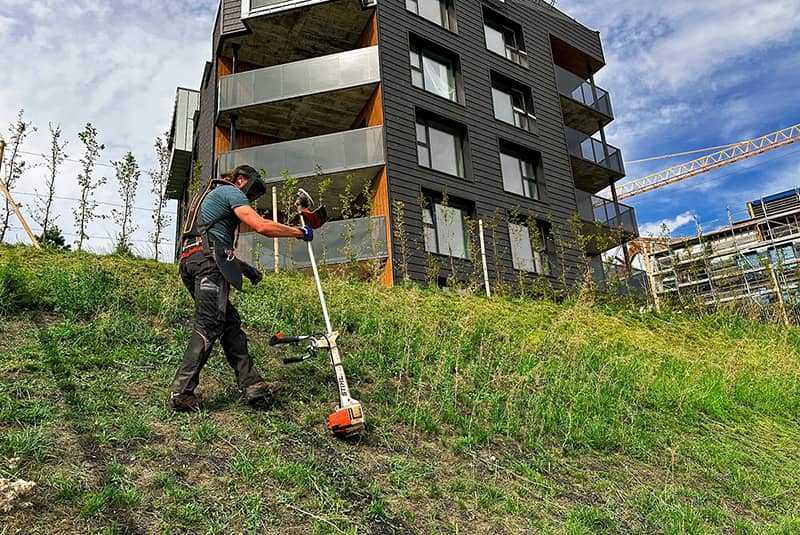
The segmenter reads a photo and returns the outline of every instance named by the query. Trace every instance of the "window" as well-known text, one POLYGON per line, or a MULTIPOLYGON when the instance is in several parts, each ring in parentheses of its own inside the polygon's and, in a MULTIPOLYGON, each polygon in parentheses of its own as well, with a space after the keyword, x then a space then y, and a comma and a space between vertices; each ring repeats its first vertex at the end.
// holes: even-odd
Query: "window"
POLYGON ((484 26, 486 48, 524 67, 528 68, 528 59, 522 41, 522 31, 520 26, 499 16, 491 11, 484 9, 484 26))
POLYGON ((539 177, 541 174, 540 164, 541 160, 537 153, 537 158, 515 155, 509 152, 505 152, 501 145, 500 159, 504 190, 536 200, 541 200, 539 181, 539 177))
POLYGON ((466 206, 457 202, 446 205, 428 198, 426 204, 422 210, 423 232, 425 247, 426 251, 433 253, 468 259, 470 258, 470 239, 465 220, 469 215, 469 211, 466 206))
POLYGON ((511 245, 513 267, 518 270, 536 273, 545 275, 550 273, 549 256, 552 245, 548 225, 540 221, 536 221, 531 224, 531 222, 509 223, 509 233, 511 245))
POLYGON ((406 8, 410 11, 447 29, 455 32, 457 30, 455 22, 455 13, 453 0, 406 0, 406 8))
POLYGON ((416 124, 416 132, 418 159, 419 165, 437 170, 455 176, 464 177, 463 142, 461 133, 458 128, 450 126, 435 120, 417 116, 416 124))
POLYGON ((459 101, 457 86, 457 59, 436 51, 412 39, 410 51, 410 61, 412 84, 420 88, 453 101, 459 101))
POLYGON ((536 134, 536 118, 533 112, 532 99, 529 88, 505 78, 493 72, 491 77, 494 114, 497 119, 528 131, 536 134))

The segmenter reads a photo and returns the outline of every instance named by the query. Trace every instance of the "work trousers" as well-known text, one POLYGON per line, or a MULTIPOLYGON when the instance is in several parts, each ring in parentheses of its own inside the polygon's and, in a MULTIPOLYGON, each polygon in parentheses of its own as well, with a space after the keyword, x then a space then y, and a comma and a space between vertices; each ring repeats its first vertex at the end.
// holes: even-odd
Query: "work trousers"
POLYGON ((195 302, 193 331, 187 346, 182 363, 175 376, 171 390, 175 393, 192 393, 198 385, 200 372, 206 363, 217 339, 221 337, 221 343, 227 361, 235 372, 239 389, 242 391, 247 387, 262 380, 248 352, 246 335, 241 328, 241 319, 236 309, 229 301, 229 286, 213 259, 203 251, 198 251, 181 261, 179 271, 182 280, 195 302))

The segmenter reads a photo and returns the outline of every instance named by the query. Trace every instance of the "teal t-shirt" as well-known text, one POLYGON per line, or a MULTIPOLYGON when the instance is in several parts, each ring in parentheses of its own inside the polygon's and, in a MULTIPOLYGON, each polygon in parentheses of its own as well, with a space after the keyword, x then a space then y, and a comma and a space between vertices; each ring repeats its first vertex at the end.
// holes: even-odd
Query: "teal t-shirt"
POLYGON ((209 229, 209 233, 218 239, 227 248, 233 248, 235 232, 241 222, 232 210, 240 206, 246 206, 250 204, 249 200, 241 190, 232 185, 221 185, 212 190, 206 197, 201 206, 201 215, 203 223, 208 224, 219 218, 223 218, 209 229))

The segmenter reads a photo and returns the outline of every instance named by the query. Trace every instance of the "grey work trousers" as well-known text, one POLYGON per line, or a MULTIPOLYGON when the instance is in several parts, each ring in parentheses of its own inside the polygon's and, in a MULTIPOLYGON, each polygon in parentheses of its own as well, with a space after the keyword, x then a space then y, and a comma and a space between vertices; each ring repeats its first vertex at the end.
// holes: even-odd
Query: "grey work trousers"
POLYGON ((195 302, 193 331, 188 343, 181 366, 176 373, 171 389, 175 393, 192 393, 198 385, 200 372, 206 363, 217 339, 221 337, 221 344, 227 361, 234 371, 240 391, 262 380, 248 352, 246 335, 241 328, 241 319, 236 308, 228 301, 229 286, 213 259, 204 251, 197 251, 181 261, 179 271, 182 280, 195 302))

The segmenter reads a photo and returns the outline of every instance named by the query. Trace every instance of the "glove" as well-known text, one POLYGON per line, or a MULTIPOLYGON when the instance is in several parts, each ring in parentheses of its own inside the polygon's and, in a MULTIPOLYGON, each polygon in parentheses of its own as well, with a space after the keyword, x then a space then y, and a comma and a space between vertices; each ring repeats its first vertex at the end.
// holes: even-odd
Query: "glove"
POLYGON ((252 285, 257 285, 263 278, 263 274, 255 267, 244 262, 241 262, 242 274, 249 279, 252 285))
POLYGON ((298 237, 297 239, 301 239, 304 241, 309 242, 313 240, 313 230, 311 227, 307 226, 298 227, 303 231, 304 235, 302 237, 298 237))

